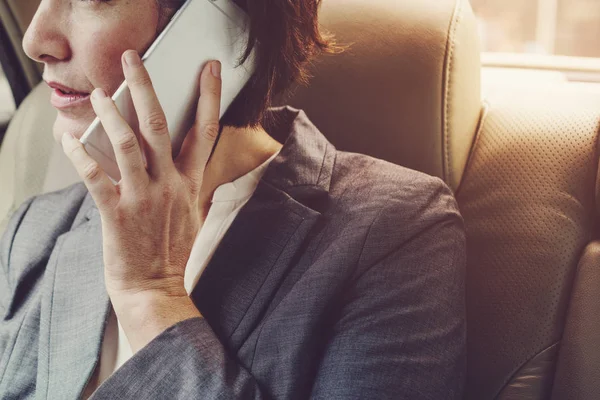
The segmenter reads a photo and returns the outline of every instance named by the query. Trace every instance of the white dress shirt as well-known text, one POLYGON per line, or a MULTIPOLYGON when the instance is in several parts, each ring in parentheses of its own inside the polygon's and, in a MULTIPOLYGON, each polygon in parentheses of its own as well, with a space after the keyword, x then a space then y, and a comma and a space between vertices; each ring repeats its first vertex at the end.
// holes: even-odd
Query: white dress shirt
MULTIPOLYGON (((278 151, 261 165, 234 181, 220 185, 214 192, 208 214, 194 242, 185 270, 184 285, 188 295, 192 292, 202 273, 208 264, 220 242, 235 218, 241 209, 251 197, 270 162, 280 153, 278 151)), ((84 398, 87 399, 99 385, 111 375, 133 355, 132 350, 125 334, 113 311, 111 310, 103 338, 100 359, 95 371, 84 391, 84 398)))

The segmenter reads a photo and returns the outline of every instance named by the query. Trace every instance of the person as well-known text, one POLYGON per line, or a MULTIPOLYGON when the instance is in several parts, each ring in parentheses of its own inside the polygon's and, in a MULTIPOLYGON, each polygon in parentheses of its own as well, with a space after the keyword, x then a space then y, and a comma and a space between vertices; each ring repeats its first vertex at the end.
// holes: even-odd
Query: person
POLYGON ((202 69, 196 121, 176 158, 172 158, 168 129, 148 75, 139 57, 162 29, 182 2, 159 0, 42 0, 22 43, 29 57, 44 64, 44 78, 54 90, 50 99, 59 111, 52 132, 84 181, 64 189, 28 199, 14 213, 0 243, 0 398, 195 399, 461 399, 465 372, 465 235, 462 220, 451 192, 442 180, 364 155, 336 150, 301 111, 290 107, 273 107, 273 98, 292 83, 305 80, 307 64, 318 55, 335 49, 334 39, 318 29, 319 0, 272 1, 258 0, 237 1, 249 15, 251 36, 247 47, 257 49, 257 71, 219 124, 221 75, 218 59, 202 69), (76 140, 97 114, 113 144, 123 179, 115 186, 76 140), (122 119, 110 97, 124 78, 129 84, 140 123, 139 138, 122 119))

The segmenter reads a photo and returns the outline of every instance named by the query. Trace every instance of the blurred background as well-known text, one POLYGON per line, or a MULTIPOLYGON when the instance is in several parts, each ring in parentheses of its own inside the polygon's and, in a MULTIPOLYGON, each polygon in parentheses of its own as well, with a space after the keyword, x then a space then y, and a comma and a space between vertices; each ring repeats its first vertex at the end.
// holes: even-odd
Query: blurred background
POLYGON ((10 116, 13 114, 15 107, 14 101, 10 87, 1 67, 0 68, 0 123, 10 120, 10 116))
POLYGON ((484 52, 519 53, 526 53, 582 57, 600 57, 600 0, 471 0, 472 7, 479 19, 481 40, 484 52))

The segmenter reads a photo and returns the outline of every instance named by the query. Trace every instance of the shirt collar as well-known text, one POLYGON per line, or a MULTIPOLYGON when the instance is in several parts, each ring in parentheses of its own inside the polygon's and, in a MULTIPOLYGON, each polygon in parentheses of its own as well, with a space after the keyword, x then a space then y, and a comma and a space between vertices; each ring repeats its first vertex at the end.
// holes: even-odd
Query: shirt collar
POLYGON ((215 189, 211 202, 227 202, 244 200, 250 198, 269 164, 279 153, 279 150, 267 160, 257 167, 233 181, 222 184, 215 189))

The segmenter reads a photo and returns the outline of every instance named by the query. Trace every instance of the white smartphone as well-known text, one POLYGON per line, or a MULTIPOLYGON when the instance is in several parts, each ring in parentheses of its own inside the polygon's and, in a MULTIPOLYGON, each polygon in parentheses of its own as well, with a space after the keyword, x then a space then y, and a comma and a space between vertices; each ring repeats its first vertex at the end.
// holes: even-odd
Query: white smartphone
MULTIPOLYGON (((248 35, 248 18, 246 13, 231 0, 187 0, 180 8, 166 27, 142 57, 143 62, 150 76, 159 101, 164 111, 171 137, 173 157, 177 157, 186 134, 194 122, 199 95, 199 80, 202 68, 209 60, 219 60, 222 65, 222 93, 220 111, 221 118, 255 71, 254 53, 242 65, 238 65, 247 45, 248 35)), ((84 133, 80 139, 90 156, 95 159, 115 184, 121 179, 113 148, 100 120, 96 118, 84 133)), ((139 137, 139 124, 128 86, 125 80, 121 85, 112 98, 124 118, 139 137)))

